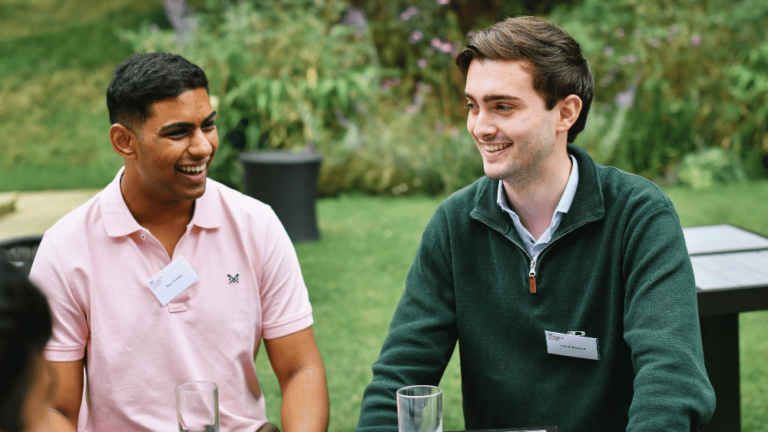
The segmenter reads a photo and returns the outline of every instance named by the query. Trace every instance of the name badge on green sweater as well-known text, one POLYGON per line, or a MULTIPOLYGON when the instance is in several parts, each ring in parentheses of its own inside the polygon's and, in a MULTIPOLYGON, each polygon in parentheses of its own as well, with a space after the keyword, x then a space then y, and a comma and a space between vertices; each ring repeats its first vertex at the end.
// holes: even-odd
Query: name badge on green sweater
POLYGON ((584 336, 578 336, 574 334, 564 334, 550 331, 545 331, 546 340, 548 353, 557 355, 596 360, 600 359, 598 347, 598 339, 584 336))

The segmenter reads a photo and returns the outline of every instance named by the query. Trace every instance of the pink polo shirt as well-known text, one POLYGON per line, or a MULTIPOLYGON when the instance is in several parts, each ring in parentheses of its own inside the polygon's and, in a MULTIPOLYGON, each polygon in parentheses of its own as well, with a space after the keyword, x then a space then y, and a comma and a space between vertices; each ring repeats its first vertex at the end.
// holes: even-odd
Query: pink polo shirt
POLYGON ((212 381, 218 383, 221 431, 255 431, 266 422, 264 401, 253 364, 261 339, 279 338, 307 328, 313 324, 312 311, 295 251, 281 223, 269 206, 209 179, 205 193, 196 203, 194 214, 174 252, 174 259, 183 255, 201 278, 163 307, 147 286, 148 280, 172 261, 160 242, 134 220, 124 201, 119 187, 120 171, 113 182, 89 201, 58 221, 45 235, 31 270, 31 279, 46 293, 54 316, 53 337, 46 348, 46 358, 51 361, 75 361, 85 357, 87 368, 85 396, 80 415, 79 431, 172 431, 177 429, 174 386, 188 381, 212 381))

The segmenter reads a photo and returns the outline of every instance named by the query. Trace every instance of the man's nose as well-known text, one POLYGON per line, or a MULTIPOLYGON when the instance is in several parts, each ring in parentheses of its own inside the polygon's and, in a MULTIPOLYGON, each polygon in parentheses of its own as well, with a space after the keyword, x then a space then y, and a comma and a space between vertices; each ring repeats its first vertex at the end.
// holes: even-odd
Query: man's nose
POLYGON ((199 157, 206 157, 211 154, 213 150, 213 146, 209 139, 204 132, 199 128, 194 134, 192 138, 192 142, 188 150, 191 155, 199 157))
POLYGON ((496 135, 497 129, 494 124, 490 115, 482 110, 478 110, 480 111, 475 115, 474 122, 470 131, 475 138, 485 141, 492 140, 495 135, 496 135))

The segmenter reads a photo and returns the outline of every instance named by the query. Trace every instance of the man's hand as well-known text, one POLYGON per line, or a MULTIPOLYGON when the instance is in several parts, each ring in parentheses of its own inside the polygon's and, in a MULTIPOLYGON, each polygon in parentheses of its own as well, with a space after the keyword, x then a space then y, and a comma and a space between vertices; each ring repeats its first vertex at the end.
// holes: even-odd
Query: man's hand
POLYGON ((284 432, 300 431, 305 432, 323 432, 327 431, 329 419, 329 404, 327 386, 324 366, 315 339, 312 327, 290 335, 265 341, 265 346, 273 369, 277 377, 282 393, 281 419, 284 432))
POLYGON ((49 362, 54 375, 56 390, 53 398, 52 407, 59 411, 70 420, 73 424, 77 425, 79 412, 83 394, 84 383, 83 360, 68 362, 49 362))

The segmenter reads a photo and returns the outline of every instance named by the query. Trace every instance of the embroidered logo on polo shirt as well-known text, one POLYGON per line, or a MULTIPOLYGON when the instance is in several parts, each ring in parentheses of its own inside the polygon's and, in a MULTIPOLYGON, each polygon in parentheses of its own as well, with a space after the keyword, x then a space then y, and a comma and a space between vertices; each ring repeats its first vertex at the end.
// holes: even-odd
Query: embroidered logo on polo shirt
POLYGON ((229 284, 235 283, 239 283, 238 277, 239 279, 239 274, 237 274, 234 276, 227 274, 227 275, 229 279, 229 284))

